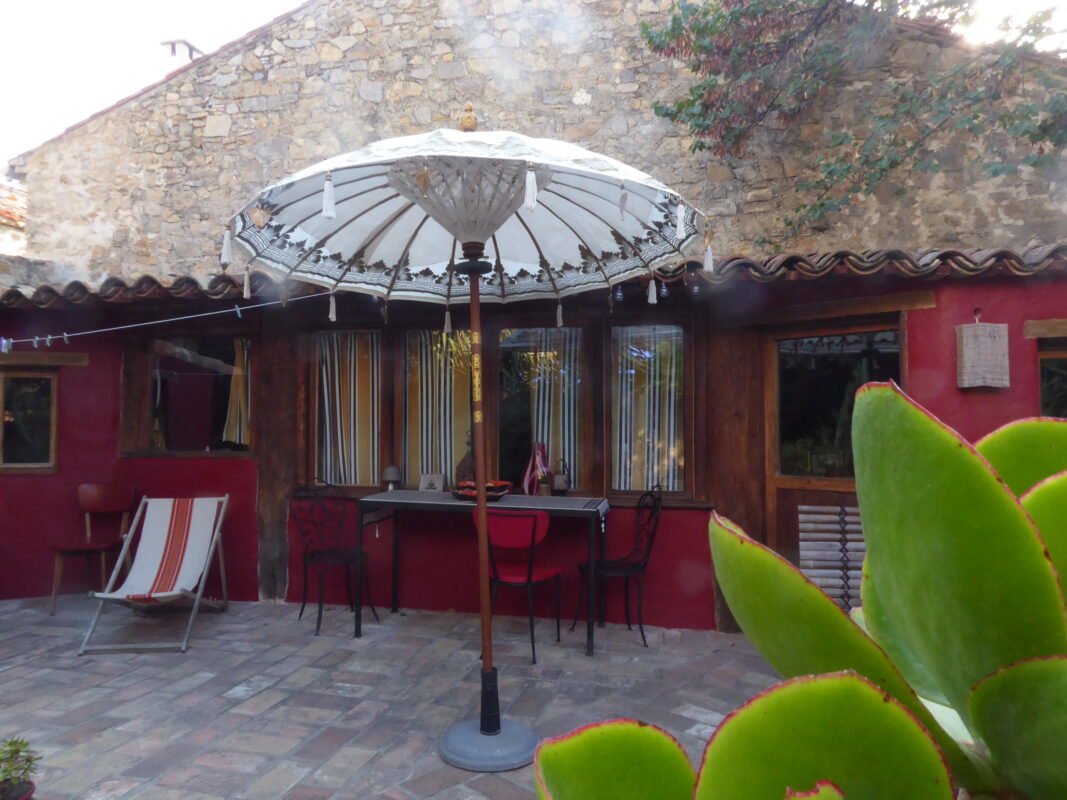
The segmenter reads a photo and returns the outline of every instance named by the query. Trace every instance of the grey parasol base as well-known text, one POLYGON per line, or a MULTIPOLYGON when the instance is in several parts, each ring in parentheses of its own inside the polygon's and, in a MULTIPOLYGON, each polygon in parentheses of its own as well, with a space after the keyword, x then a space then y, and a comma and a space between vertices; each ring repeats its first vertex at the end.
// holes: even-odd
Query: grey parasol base
POLYGON ((500 772, 519 768, 532 762, 535 750, 540 740, 533 730, 511 720, 502 720, 499 733, 488 735, 481 733, 479 720, 475 719, 458 723, 449 729, 441 740, 438 752, 443 761, 458 768, 478 772, 500 772))

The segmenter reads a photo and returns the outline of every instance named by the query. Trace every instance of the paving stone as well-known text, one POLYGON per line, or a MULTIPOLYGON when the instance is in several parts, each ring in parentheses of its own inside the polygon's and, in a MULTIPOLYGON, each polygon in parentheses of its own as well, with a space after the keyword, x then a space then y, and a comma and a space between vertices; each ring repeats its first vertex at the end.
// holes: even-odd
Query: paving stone
MULTIPOLYGON (((297 621, 294 605, 232 603, 229 613, 200 616, 187 653, 111 653, 76 657, 77 647, 95 607, 85 598, 69 596, 52 619, 42 599, 0 601, 0 738, 24 734, 44 756, 37 782, 40 800, 370 800, 531 800, 534 796, 533 766, 498 775, 476 775, 444 766, 436 752, 439 739, 455 721, 477 718, 480 688, 478 616, 443 612, 406 611, 366 625, 363 639, 351 638, 351 614, 342 606, 328 608, 321 637, 313 637, 314 617, 297 621)), ((635 716, 657 723, 677 738, 695 761, 710 733, 729 712, 777 679, 742 636, 648 628, 650 647, 644 649, 622 625, 597 630, 597 656, 584 656, 584 630, 566 631, 556 645, 552 623, 538 624, 539 664, 531 664, 525 617, 496 617, 494 635, 504 716, 531 726, 541 736, 555 736, 604 719, 635 716)), ((181 622, 178 618, 133 619, 115 612, 107 623, 117 636, 181 622)))

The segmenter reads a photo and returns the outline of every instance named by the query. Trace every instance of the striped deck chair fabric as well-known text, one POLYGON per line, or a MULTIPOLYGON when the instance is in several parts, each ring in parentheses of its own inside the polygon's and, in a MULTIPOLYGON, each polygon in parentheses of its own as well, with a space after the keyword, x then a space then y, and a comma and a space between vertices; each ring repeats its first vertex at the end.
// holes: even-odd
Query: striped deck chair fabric
POLYGON ((153 498, 147 500, 141 537, 131 569, 123 585, 114 591, 93 593, 96 598, 139 602, 166 601, 194 592, 207 566, 207 560, 219 507, 219 498, 153 498))
POLYGON ((228 608, 224 562, 219 535, 229 496, 201 498, 143 498, 105 591, 91 593, 100 603, 78 653, 118 650, 187 650, 194 619, 202 603, 219 611, 228 608), (182 598, 193 600, 183 639, 170 641, 140 641, 89 645, 106 602, 127 605, 170 602, 182 598), (221 600, 207 599, 204 594, 207 575, 213 556, 217 557, 222 593, 221 600), (125 558, 138 528, 141 532, 133 561, 122 585, 115 588, 125 558))

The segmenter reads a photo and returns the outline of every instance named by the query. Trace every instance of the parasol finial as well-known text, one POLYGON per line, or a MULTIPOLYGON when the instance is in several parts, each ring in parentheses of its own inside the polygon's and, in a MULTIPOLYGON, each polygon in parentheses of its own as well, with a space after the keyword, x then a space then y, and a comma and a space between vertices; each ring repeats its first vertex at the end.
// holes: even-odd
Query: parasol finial
POLYGON ((478 121, 477 117, 473 112, 473 105, 469 102, 464 105, 463 112, 459 121, 459 130, 466 132, 472 132, 477 129, 478 121))

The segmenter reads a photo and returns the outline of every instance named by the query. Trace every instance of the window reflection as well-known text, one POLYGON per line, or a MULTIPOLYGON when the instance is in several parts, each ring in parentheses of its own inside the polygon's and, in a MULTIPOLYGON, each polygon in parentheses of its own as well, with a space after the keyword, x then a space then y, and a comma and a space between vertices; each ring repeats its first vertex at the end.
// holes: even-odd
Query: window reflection
POLYGON ((2 464, 7 465, 45 465, 51 463, 53 423, 53 376, 4 376, 2 398, 3 425, 2 444, 2 464))

